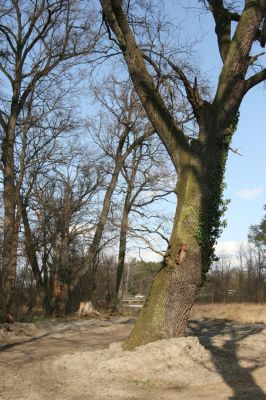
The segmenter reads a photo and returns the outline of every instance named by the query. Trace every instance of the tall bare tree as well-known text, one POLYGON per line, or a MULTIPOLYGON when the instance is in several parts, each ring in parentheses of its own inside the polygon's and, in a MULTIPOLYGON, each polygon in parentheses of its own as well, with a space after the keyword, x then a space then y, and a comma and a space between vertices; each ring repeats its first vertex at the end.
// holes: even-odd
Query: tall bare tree
POLYGON ((110 177, 104 194, 94 234, 86 255, 86 261, 83 267, 78 271, 72 284, 72 290, 92 266, 100 248, 101 242, 111 206, 112 198, 114 192, 123 166, 125 161, 139 145, 149 138, 155 132, 150 124, 148 129, 140 129, 140 125, 144 125, 142 119, 143 111, 132 90, 130 91, 127 83, 115 93, 117 86, 113 78, 109 81, 110 87, 110 93, 107 89, 105 95, 102 95, 101 90, 95 94, 101 105, 110 114, 110 118, 100 118, 99 123, 91 125, 92 136, 100 147, 105 158, 106 168, 110 177), (139 131, 139 135, 134 134, 139 131))
POLYGON ((75 64, 84 60, 84 56, 94 51, 98 35, 94 30, 95 20, 91 7, 85 8, 82 1, 69 1, 65 0, 50 2, 46 0, 5 0, 0 17, 0 38, 1 42, 0 57, 0 69, 2 82, 5 86, 0 108, 0 123, 2 135, 2 167, 4 182, 4 229, 2 283, 2 306, 4 314, 10 314, 13 300, 13 292, 16 270, 16 256, 17 250, 16 239, 20 216, 16 214, 17 200, 17 194, 15 180, 14 153, 17 139, 17 127, 23 111, 32 108, 28 106, 32 101, 32 94, 37 86, 47 87, 52 84, 47 79, 53 71, 53 76, 61 76, 75 64))
POLYGON ((232 136, 236 129, 240 104, 247 92, 266 79, 266 70, 263 66, 257 71, 253 70, 254 64, 261 54, 253 54, 256 43, 265 47, 266 17, 266 0, 247 0, 238 4, 238 9, 233 9, 228 1, 209 0, 204 3, 213 16, 215 23, 215 29, 222 65, 215 93, 212 99, 204 97, 197 83, 182 65, 175 62, 174 54, 156 53, 153 46, 144 46, 142 38, 138 36, 139 28, 143 23, 143 18, 134 18, 130 12, 130 3, 119 0, 100 0, 109 35, 121 50, 135 89, 150 120, 165 146, 177 171, 179 179, 177 185, 178 203, 168 250, 164 258, 163 267, 155 279, 147 302, 125 347, 131 349, 141 344, 162 338, 183 335, 190 310, 195 300, 202 281, 214 257, 213 248, 220 231, 220 220, 224 210, 222 199, 224 170, 232 136), (162 96, 154 76, 163 75, 157 58, 167 64, 178 81, 182 83, 184 89, 198 128, 196 138, 189 137, 172 113, 162 96))
MULTIPOLYGON (((127 240, 142 241, 147 245, 152 234, 156 234, 153 228, 154 223, 159 221, 162 222, 163 213, 157 210, 161 208, 157 203, 173 192, 172 179, 171 174, 176 174, 168 168, 166 159, 162 165, 161 161, 163 156, 166 157, 165 151, 162 145, 154 135, 149 141, 145 141, 135 148, 130 157, 124 163, 122 171, 123 180, 117 189, 124 193, 124 197, 121 216, 119 246, 117 268, 116 291, 114 309, 117 310, 121 307, 122 296, 121 285, 124 269, 127 247, 127 240), (132 213, 132 218, 133 222, 129 220, 132 213)), ((149 249, 163 255, 163 252, 155 245, 149 249)), ((157 234, 162 240, 162 237, 166 238, 157 226, 157 234)))

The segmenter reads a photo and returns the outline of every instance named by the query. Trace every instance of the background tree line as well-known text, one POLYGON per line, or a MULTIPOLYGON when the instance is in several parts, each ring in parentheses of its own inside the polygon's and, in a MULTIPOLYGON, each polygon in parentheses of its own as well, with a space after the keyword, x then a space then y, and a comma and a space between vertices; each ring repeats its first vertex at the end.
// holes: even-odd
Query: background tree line
MULTIPOLYGON (((225 252, 223 252, 213 264, 207 275, 205 284, 199 292, 198 301, 204 303, 228 303, 232 302, 249 303, 266 303, 266 214, 259 224, 253 225, 249 228, 248 240, 247 244, 240 245, 237 253, 233 255, 225 252)), ((146 295, 148 294, 150 284, 156 273, 161 268, 160 263, 144 262, 134 260, 127 266, 129 277, 129 282, 127 282, 127 274, 124 279, 124 289, 126 294, 135 295, 139 293, 146 295)))
MULTIPOLYGON (((266 255, 265 216, 259 224, 250 227, 247 245, 240 246, 238 253, 233 256, 224 251, 213 265, 207 276, 205 285, 201 288, 198 298, 198 302, 205 303, 228 303, 232 302, 245 303, 266 303, 266 255)), ((113 245, 108 250, 104 246, 97 256, 97 260, 94 265, 89 271, 79 293, 71 298, 70 310, 75 310, 79 303, 80 299, 92 299, 95 306, 102 309, 112 310, 117 300, 117 271, 119 263, 119 255, 113 245)), ((120 286, 121 296, 130 297, 140 294, 147 296, 152 282, 161 267, 161 262, 150 262, 131 257, 127 257, 124 261, 124 272, 121 279, 120 286)), ((28 262, 17 272, 15 304, 17 309, 28 311, 36 304, 36 283, 33 272, 28 262)), ((74 269, 75 263, 81 262, 82 254, 85 250, 83 240, 76 240, 69 250, 69 257, 74 269)), ((21 258, 26 261, 25 255, 21 258)), ((23 241, 22 243, 22 255, 23 253, 23 241)), ((119 236, 119 230, 116 235, 119 236)))
MULTIPOLYGON (((172 176, 172 171, 163 147, 160 142, 126 76, 121 78, 109 74, 108 70, 98 76, 99 67, 109 56, 110 45, 102 41, 101 20, 95 2, 70 1, 6 0, 0 10, 0 68, 2 91, 0 103, 1 158, 1 314, 3 319, 10 320, 16 315, 20 304, 26 305, 30 311, 61 315, 78 307, 80 301, 96 301, 98 267, 104 262, 115 265, 116 274, 115 296, 106 294, 106 298, 113 299, 112 308, 117 309, 121 301, 120 290, 126 254, 130 246, 151 246, 153 236, 167 239, 166 216, 155 203, 162 202, 173 190, 176 178, 172 176)), ((161 248, 153 245, 153 249, 160 253, 161 248)))

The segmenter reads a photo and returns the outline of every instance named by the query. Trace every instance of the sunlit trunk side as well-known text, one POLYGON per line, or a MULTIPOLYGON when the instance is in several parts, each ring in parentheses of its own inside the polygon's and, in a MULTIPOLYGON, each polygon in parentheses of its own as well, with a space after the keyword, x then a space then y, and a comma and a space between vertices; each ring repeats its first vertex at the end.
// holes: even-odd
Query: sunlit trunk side
POLYGON ((228 145, 221 139, 219 147, 215 142, 207 144, 203 150, 197 141, 194 145, 194 155, 190 157, 184 155, 177 185, 178 201, 171 235, 168 248, 161 269, 153 281, 149 295, 138 319, 134 329, 128 340, 124 344, 124 348, 130 350, 138 346, 155 340, 183 335, 185 330, 190 311, 196 299, 199 290, 212 260, 213 250, 217 234, 214 230, 220 228, 220 219, 223 212, 223 206, 221 199, 223 188, 223 179, 225 162, 228 151, 228 145))
POLYGON ((179 194, 178 203, 174 220, 173 228, 168 248, 164 259, 162 268, 156 276, 154 280, 148 297, 136 324, 132 334, 124 345, 125 349, 131 349, 141 344, 144 344, 156 340, 182 334, 185 327, 189 311, 195 300, 201 280, 201 250, 197 240, 197 231, 199 224, 199 215, 201 207, 202 198, 198 173, 198 165, 194 164, 194 160, 187 158, 186 166, 180 174, 177 189, 179 194))

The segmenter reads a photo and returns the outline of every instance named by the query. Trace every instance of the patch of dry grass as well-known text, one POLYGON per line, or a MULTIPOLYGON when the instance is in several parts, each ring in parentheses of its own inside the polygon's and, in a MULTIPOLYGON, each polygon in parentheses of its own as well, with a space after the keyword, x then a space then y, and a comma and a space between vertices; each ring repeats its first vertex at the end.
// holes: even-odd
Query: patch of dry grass
POLYGON ((190 318, 193 319, 202 319, 206 318, 217 319, 225 319, 247 323, 266 323, 266 305, 256 304, 239 303, 219 304, 196 304, 192 307, 190 318))

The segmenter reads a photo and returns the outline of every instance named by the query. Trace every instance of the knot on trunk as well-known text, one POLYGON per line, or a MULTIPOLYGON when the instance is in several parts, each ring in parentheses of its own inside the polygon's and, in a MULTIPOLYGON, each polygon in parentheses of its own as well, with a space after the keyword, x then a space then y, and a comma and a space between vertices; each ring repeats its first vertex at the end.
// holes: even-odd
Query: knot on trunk
POLYGON ((175 260, 175 264, 178 266, 183 263, 186 257, 188 249, 188 247, 187 245, 183 243, 180 248, 178 252, 177 253, 175 260))

